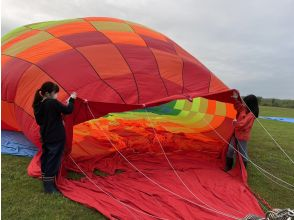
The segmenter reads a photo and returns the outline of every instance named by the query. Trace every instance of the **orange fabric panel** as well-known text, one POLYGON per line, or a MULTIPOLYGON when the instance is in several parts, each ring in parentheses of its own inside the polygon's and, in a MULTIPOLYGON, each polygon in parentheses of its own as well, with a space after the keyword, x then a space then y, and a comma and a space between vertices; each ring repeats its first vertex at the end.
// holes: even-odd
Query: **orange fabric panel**
MULTIPOLYGON (((15 103, 21 107, 29 114, 34 117, 32 106, 33 101, 36 90, 36 88, 40 88, 43 83, 47 81, 52 81, 54 82, 48 75, 36 66, 32 65, 23 75, 18 84, 18 87, 16 92, 15 103)), ((58 95, 58 99, 60 100, 64 100, 67 98, 68 94, 60 87, 60 89, 58 95)))
POLYGON ((226 110, 227 112, 226 117, 231 118, 233 118, 234 119, 236 115, 237 112, 236 111, 233 104, 226 104, 226 110))
POLYGON ((4 65, 12 59, 14 59, 12 57, 2 54, 1 57, 1 64, 3 68, 3 64, 4 65))
MULTIPOLYGON (((152 128, 156 129, 157 136, 160 141, 166 148, 183 149, 207 150, 217 152, 219 152, 223 146, 215 144, 217 140, 203 132, 211 131, 211 127, 218 128, 223 123, 225 118, 221 116, 214 116, 212 120, 209 124, 199 128, 194 128, 195 132, 190 133, 180 132, 173 133, 166 130, 170 122, 161 121, 157 121, 156 124, 152 124, 147 120, 143 118, 132 119, 124 118, 118 118, 113 121, 106 118, 101 118, 89 121, 79 124, 74 127, 72 152, 71 155, 77 157, 103 154, 114 150, 102 130, 106 133, 109 138, 111 138, 116 147, 120 149, 127 148, 135 149, 141 151, 148 149, 155 152, 160 151, 157 144, 158 140, 154 138, 154 132, 152 128), (99 146, 97 146, 97 142, 99 142, 99 146), (99 123, 99 126, 95 125, 99 123)), ((181 128, 184 125, 178 124, 181 128)), ((174 126, 174 123, 169 125, 174 126)))
POLYGON ((146 46, 146 44, 144 40, 137 34, 133 32, 119 32, 103 31, 103 32, 113 43, 130 44, 142 46, 146 46))
POLYGON ((35 35, 41 31, 38 30, 34 30, 27 32, 13 39, 2 46, 2 51, 4 51, 11 46, 18 42, 34 35, 35 35))
POLYGON ((157 32, 151 30, 142 26, 137 25, 133 24, 129 24, 136 33, 150 37, 161 40, 167 42, 167 40, 165 36, 157 32))
POLYGON ((47 29, 47 32, 57 37, 64 36, 62 35, 67 35, 77 33, 88 32, 92 31, 96 31, 96 30, 92 25, 87 22, 71 22, 73 23, 68 23, 60 25, 47 29))
POLYGON ((72 47, 60 40, 55 38, 53 38, 38 44, 16 55, 18 57, 31 62, 34 63, 36 63, 41 60, 57 53, 67 50, 72 49, 72 47))
POLYGON ((209 100, 208 105, 207 112, 205 113, 210 114, 215 114, 216 108, 216 101, 214 100, 209 100))
POLYGON ((209 92, 218 92, 223 90, 227 90, 229 88, 221 81, 212 73, 211 74, 211 78, 209 92))
POLYGON ((86 21, 107 21, 120 22, 124 22, 123 20, 115 18, 101 17, 85 17, 87 18, 82 18, 86 21))
POLYGON ((14 106, 16 104, 3 101, 1 99, 1 121, 8 125, 12 128, 18 131, 20 131, 19 125, 18 124, 16 120, 14 106))
POLYGON ((131 73, 131 71, 128 66, 124 59, 118 50, 114 45, 110 44, 104 44, 100 45, 94 45, 83 47, 77 48, 78 50, 84 54, 91 63, 95 69, 97 73, 101 76, 102 79, 106 79, 121 75, 125 75, 126 74, 131 73))
POLYGON ((202 128, 201 127, 202 131, 209 131, 213 129, 211 128, 217 128, 223 123, 224 119, 224 117, 215 115, 212 120, 209 124, 202 128))
POLYGON ((182 71, 183 63, 181 59, 181 58, 176 55, 175 55, 161 51, 155 49, 151 49, 157 61, 159 68, 160 73, 162 77, 163 78, 171 81, 178 85, 182 86, 182 71))

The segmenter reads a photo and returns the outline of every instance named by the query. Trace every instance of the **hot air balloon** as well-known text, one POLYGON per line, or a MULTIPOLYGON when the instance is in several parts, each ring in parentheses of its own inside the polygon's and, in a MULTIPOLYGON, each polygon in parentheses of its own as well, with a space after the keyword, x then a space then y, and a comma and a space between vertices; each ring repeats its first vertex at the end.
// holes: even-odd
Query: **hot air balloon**
POLYGON ((28 174, 33 177, 40 177, 40 156, 42 151, 39 133, 39 128, 34 119, 32 104, 34 93, 45 81, 56 82, 60 86, 59 99, 64 102, 71 92, 76 91, 78 95, 73 114, 64 117, 67 139, 66 149, 57 182, 59 188, 63 195, 71 199, 96 209, 110 219, 238 219, 250 213, 265 215, 248 186, 245 167, 237 160, 235 169, 228 173, 222 171, 228 142, 233 132, 232 122, 236 113, 233 106, 234 100, 231 96, 234 90, 225 85, 220 79, 184 49, 168 37, 143 25, 119 19, 99 17, 87 17, 67 20, 42 22, 27 25, 11 31, 2 38, 2 98, 2 129, 23 132, 25 136, 39 148, 39 152, 33 158, 28 168, 28 174), (78 172, 83 176, 76 180, 69 177, 68 172, 78 172), (96 170, 104 171, 104 176, 97 175, 96 170))

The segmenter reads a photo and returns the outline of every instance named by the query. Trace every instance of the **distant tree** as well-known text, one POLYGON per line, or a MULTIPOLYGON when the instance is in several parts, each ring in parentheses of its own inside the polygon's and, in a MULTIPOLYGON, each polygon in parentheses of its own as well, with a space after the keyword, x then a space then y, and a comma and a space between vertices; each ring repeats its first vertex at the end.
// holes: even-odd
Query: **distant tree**
POLYGON ((262 97, 261 96, 257 96, 258 102, 259 106, 260 105, 262 101, 262 97))

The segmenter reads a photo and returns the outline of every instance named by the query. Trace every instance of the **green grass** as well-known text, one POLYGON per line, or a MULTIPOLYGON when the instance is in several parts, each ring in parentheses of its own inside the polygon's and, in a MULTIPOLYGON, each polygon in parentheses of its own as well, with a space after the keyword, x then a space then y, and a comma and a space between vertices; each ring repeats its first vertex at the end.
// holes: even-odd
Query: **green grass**
MULTIPOLYGON (((2 155, 2 218, 5 219, 105 219, 100 213, 61 196, 51 195, 45 195, 42 191, 41 181, 27 176, 26 170, 31 158, 2 155)), ((251 140, 249 144, 249 155, 252 160, 259 165, 275 175, 285 180, 294 184, 294 165, 290 163, 280 150, 278 149, 267 134, 263 130, 256 121, 253 129, 251 140)), ((276 185, 266 178, 253 167, 253 165, 249 164, 248 171, 248 181, 252 190, 264 198, 274 207, 278 207, 282 208, 289 207, 294 208, 294 193, 276 185)), ((261 122, 284 148, 291 157, 294 158, 294 124, 290 123, 260 119, 261 122)), ((262 106, 260 115, 269 116, 294 117, 294 109, 285 108, 267 107, 262 106)), ((76 173, 71 173, 69 178, 77 179, 81 177, 76 173)), ((96 170, 97 175, 105 175, 102 171, 96 170)))
POLYGON ((31 159, 31 158, 22 157, 6 155, 2 155, 2 171, 1 175, 2 179, 2 211, 1 215, 2 219, 69 219, 105 219, 100 213, 93 209, 88 208, 78 203, 58 195, 46 195, 43 193, 42 182, 27 175, 26 169, 31 159))
MULTIPOLYGON (((276 176, 290 183, 294 184, 294 166, 282 152, 274 143, 272 140, 265 132, 258 122, 255 122, 252 132, 251 139, 248 146, 249 152, 249 156, 253 162, 265 169, 276 176)), ((248 182, 254 192, 257 192, 273 206, 283 208, 287 207, 294 208, 294 192, 277 185, 265 177, 251 164, 249 164, 248 171, 248 182)), ((259 119, 259 120, 269 132, 284 149, 291 158, 294 158, 294 124, 270 120, 259 119)), ((261 110, 260 115, 265 116, 269 116, 294 117, 294 109, 286 108, 271 107, 261 106, 261 110)))
POLYGON ((274 107, 264 106, 260 106, 260 116, 265 116, 282 117, 287 117, 294 118, 294 108, 286 108, 274 107))

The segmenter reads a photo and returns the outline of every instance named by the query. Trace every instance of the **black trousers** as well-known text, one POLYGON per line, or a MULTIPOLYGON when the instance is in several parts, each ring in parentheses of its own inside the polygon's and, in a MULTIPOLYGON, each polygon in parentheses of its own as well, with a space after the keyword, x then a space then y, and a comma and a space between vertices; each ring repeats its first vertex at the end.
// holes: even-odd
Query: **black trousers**
POLYGON ((47 177, 52 178, 56 176, 57 176, 61 163, 62 155, 64 151, 65 140, 61 141, 52 143, 43 143, 42 147, 41 164, 41 170, 42 174, 45 178, 47 177))

